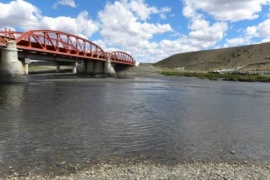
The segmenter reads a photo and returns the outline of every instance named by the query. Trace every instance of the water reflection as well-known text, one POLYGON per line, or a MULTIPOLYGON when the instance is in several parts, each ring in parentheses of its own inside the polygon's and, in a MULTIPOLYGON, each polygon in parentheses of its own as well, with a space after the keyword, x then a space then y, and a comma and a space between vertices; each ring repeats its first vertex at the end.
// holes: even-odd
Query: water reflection
POLYGON ((0 83, 0 90, 1 94, 0 99, 0 107, 2 106, 9 107, 20 106, 24 102, 26 94, 27 85, 25 84, 8 84, 0 83))
POLYGON ((25 102, 27 91, 27 85, 25 84, 0 84, 0 93, 1 91, 0 100, 0 125, 1 123, 0 130, 0 163, 5 162, 4 159, 8 156, 13 156, 15 157, 20 155, 17 149, 10 148, 6 146, 6 141, 7 143, 9 138, 10 140, 14 142, 20 144, 20 143, 16 142, 16 139, 21 136, 22 126, 23 122, 22 121, 23 114, 22 113, 22 109, 20 108, 25 102), (10 137, 11 133, 13 135, 10 137))

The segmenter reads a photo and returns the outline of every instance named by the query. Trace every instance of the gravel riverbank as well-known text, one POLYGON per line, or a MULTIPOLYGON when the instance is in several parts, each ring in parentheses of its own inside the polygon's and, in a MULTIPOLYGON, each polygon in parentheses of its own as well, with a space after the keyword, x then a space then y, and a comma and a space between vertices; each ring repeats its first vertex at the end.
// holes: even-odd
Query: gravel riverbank
POLYGON ((61 176, 56 176, 54 177, 46 175, 35 175, 31 174, 27 177, 19 177, 18 174, 8 177, 8 179, 12 179, 16 180, 23 179, 31 180, 38 179, 42 180, 53 179, 59 180, 92 179, 202 179, 200 180, 209 179, 259 179, 266 180, 270 179, 270 165, 258 165, 246 163, 247 164, 228 164, 224 163, 218 164, 206 163, 197 163, 195 164, 187 164, 172 166, 144 164, 126 165, 118 165, 98 164, 81 171, 79 171, 73 174, 61 176))

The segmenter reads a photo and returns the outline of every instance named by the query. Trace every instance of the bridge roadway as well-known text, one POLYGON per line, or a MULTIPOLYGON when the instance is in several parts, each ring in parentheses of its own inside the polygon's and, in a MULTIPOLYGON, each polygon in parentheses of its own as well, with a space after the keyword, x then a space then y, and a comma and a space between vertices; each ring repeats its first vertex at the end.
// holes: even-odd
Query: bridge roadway
POLYGON ((7 47, 10 42, 12 42, 15 49, 13 52, 17 50, 17 57, 24 65, 24 71, 27 75, 28 71, 28 64, 30 63, 30 59, 39 60, 45 60, 58 62, 59 65, 62 62, 69 62, 74 63, 74 71, 76 74, 78 63, 82 65, 82 72, 89 73, 101 73, 107 71, 113 67, 111 66, 134 66, 136 63, 132 56, 127 53, 122 51, 106 52, 98 45, 88 40, 78 36, 64 32, 48 30, 31 30, 26 32, 22 32, 12 31, 6 29, 5 31, 0 31, 1 62, 0 67, 3 70, 3 63, 10 52, 6 52, 9 48, 7 47))

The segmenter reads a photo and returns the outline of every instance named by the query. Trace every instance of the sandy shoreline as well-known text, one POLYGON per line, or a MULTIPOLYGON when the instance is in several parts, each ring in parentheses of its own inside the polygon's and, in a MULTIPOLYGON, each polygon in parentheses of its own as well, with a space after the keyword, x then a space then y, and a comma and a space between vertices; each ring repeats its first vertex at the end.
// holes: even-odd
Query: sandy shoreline
POLYGON ((238 164, 233 164, 221 163, 217 164, 207 163, 196 163, 194 164, 184 164, 172 166, 161 165, 141 164, 127 165, 123 164, 119 165, 99 164, 94 165, 88 168, 77 172, 73 174, 60 176, 40 175, 29 174, 29 176, 25 177, 21 177, 17 174, 10 176, 6 179, 12 179, 16 180, 23 179, 31 180, 38 179, 42 180, 49 179, 65 180, 68 179, 72 180, 79 179, 261 179, 265 180, 270 179, 270 165, 248 164, 250 163, 238 164))

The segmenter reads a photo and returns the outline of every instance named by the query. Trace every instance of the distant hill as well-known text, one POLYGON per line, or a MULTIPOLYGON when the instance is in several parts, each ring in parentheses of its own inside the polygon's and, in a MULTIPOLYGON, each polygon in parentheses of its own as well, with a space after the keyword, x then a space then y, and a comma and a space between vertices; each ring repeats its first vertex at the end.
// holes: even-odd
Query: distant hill
POLYGON ((241 67, 243 71, 270 71, 270 43, 263 43, 259 44, 229 48, 200 51, 176 54, 158 62, 155 65, 163 67, 174 68, 183 68, 186 70, 192 70, 211 71, 219 69, 225 69, 241 67))

